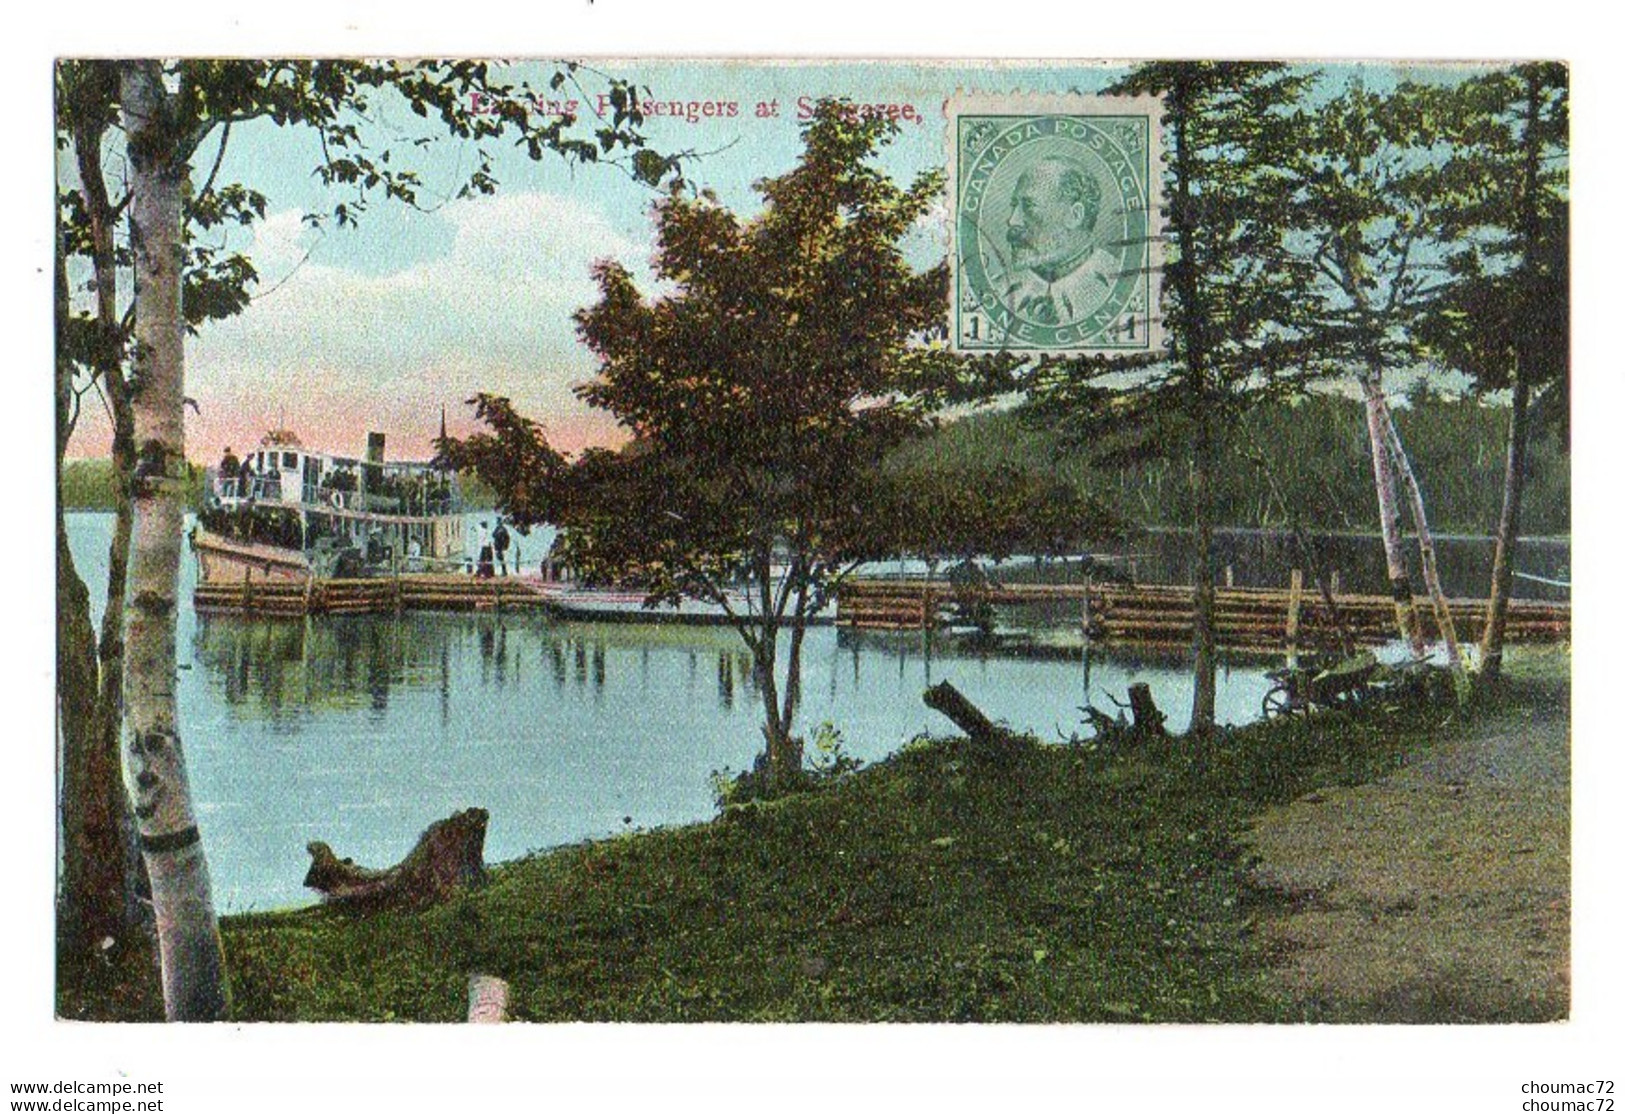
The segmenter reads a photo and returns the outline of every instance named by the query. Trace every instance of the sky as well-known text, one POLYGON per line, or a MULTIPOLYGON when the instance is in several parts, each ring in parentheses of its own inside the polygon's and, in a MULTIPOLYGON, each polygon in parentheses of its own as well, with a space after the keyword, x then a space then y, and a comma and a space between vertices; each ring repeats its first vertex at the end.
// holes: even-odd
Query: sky
MULTIPOLYGON (((205 324, 187 346, 187 386, 199 407, 188 415, 188 455, 209 462, 229 446, 241 453, 272 428, 290 428, 313 448, 358 455, 370 429, 385 433, 391 459, 426 459, 444 406, 450 431, 459 436, 475 428, 467 401, 478 390, 510 396, 565 452, 620 439, 612 418, 579 402, 571 388, 593 376, 595 361, 575 336, 571 314, 595 300, 590 267, 606 257, 624 263, 649 289, 652 191, 615 166, 572 166, 551 155, 539 163, 506 144, 494 145, 497 195, 456 200, 455 191, 475 162, 472 143, 443 137, 421 148, 410 141, 431 132, 403 104, 380 98, 361 127, 365 142, 418 170, 425 185, 420 209, 380 200, 367 208, 357 228, 310 230, 301 218, 345 198, 312 177, 320 150, 311 131, 256 122, 232 128, 218 180, 241 181, 268 196, 268 216, 229 242, 247 252, 261 276, 250 307, 233 319, 205 324)), ((644 128, 655 151, 686 152, 685 174, 739 212, 759 208, 751 183, 791 168, 800 150, 800 117, 818 96, 845 96, 860 104, 897 105, 902 130, 881 162, 900 181, 947 162, 945 101, 957 92, 1095 93, 1123 72, 1123 66, 976 63, 594 60, 572 94, 589 112, 607 74, 634 79, 659 106, 644 128)), ((907 245, 911 260, 924 267, 949 247, 945 204, 914 230, 907 245)), ((92 401, 69 455, 100 456, 109 443, 105 413, 92 401)), ((1401 76, 1447 78, 1456 70, 1363 66, 1367 87, 1382 88, 1401 76)), ((552 64, 518 63, 511 74, 545 89, 552 64)), ((1336 63, 1320 66, 1324 89, 1340 88, 1356 67, 1336 63)), ((218 132, 199 148, 194 175, 200 181, 218 154, 218 132)), ((72 179, 70 161, 59 158, 59 174, 72 179)))

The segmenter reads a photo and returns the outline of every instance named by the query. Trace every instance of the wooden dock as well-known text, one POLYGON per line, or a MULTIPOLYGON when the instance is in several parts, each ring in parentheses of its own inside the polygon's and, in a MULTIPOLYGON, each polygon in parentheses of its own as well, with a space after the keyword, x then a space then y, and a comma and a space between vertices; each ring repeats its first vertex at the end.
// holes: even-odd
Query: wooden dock
MULTIPOLYGON (((1098 584, 993 584, 977 595, 996 606, 1024 605, 1044 609, 1054 622, 1056 610, 1064 613, 1093 640, 1159 647, 1189 645, 1194 619, 1192 591, 1189 586, 1098 584)), ((1216 588, 1216 640, 1224 647, 1277 650, 1289 644, 1335 646, 1335 627, 1319 593, 1296 582, 1289 588, 1216 588)), ((838 594, 837 624, 860 629, 916 630, 940 628, 954 619, 955 591, 942 581, 857 579, 843 583, 838 594)), ((1508 612, 1508 642, 1552 642, 1570 637, 1570 606, 1566 603, 1513 600, 1508 612)), ((1396 637, 1393 602, 1382 596, 1338 594, 1334 599, 1352 638, 1364 645, 1380 644, 1396 637)), ((1450 606, 1458 637, 1465 641, 1479 638, 1488 608, 1485 600, 1452 600, 1450 606)), ((1428 600, 1417 598, 1417 611, 1429 641, 1439 637, 1428 600)))
POLYGON ((397 576, 346 579, 213 581, 199 583, 194 594, 194 607, 202 612, 234 612, 273 616, 385 613, 401 611, 494 611, 543 608, 547 602, 542 592, 532 582, 512 577, 481 578, 468 575, 426 574, 404 574, 397 576))
MULTIPOLYGON (((404 574, 360 579, 210 581, 198 584, 193 600, 198 611, 273 616, 335 615, 421 611, 491 611, 548 610, 553 604, 541 583, 514 577, 480 578, 464 574, 404 574)), ((987 586, 983 598, 995 606, 1028 606, 1044 611, 1044 621, 1077 627, 1093 641, 1159 648, 1189 646, 1194 612, 1191 589, 1185 586, 1096 584, 998 584, 987 586)), ((1320 595, 1296 581, 1290 588, 1216 588, 1216 641, 1227 648, 1278 651, 1290 645, 1330 648, 1336 644, 1335 627, 1320 595)), ((956 620, 954 589, 943 581, 858 579, 840 585, 835 622, 845 627, 875 630, 937 630, 956 620)), ((1567 603, 1515 600, 1508 609, 1508 642, 1559 642, 1570 638, 1570 607, 1567 603)), ((1379 645, 1396 637, 1393 604, 1387 597, 1339 594, 1336 603, 1353 638, 1362 645, 1379 645)), ((1450 605, 1458 636, 1465 642, 1478 639, 1488 607, 1485 600, 1453 600, 1450 605)), ((1419 597, 1416 608, 1429 641, 1438 639, 1430 606, 1419 597)))

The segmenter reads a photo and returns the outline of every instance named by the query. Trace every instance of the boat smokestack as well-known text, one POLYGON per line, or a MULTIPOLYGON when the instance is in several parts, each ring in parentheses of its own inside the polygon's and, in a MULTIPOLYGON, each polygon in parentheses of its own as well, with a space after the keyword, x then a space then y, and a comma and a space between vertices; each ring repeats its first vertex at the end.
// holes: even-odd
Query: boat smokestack
POLYGON ((371 464, 383 464, 385 459, 385 434, 381 432, 369 432, 367 438, 366 461, 371 464))

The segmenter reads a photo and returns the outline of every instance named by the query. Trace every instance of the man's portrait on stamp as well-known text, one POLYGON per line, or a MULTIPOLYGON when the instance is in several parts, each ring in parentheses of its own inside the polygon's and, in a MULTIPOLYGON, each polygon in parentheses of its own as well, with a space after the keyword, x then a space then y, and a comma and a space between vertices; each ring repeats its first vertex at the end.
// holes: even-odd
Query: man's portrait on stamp
POLYGON ((1012 196, 1006 232, 1012 268, 1004 299, 1020 315, 1038 324, 1074 324, 1098 308, 1109 293, 1120 262, 1098 242, 1102 191, 1096 177, 1079 162, 1062 155, 1047 155, 1020 173, 1012 196))
POLYGON ((1160 246, 1156 238, 1158 174, 1151 173, 1159 154, 1157 102, 1144 98, 1003 98, 961 98, 949 104, 955 172, 955 346, 964 351, 1142 352, 1155 351, 1157 324, 1146 308, 1153 305, 1160 246))

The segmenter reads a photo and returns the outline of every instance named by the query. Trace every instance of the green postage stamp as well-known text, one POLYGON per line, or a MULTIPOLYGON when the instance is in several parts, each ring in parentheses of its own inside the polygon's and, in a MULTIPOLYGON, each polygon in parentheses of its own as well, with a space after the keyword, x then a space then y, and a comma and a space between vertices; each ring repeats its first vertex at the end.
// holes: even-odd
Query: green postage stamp
POLYGON ((952 172, 954 295, 952 327, 955 348, 971 352, 1027 351, 1042 354, 1145 354, 1161 348, 1161 323, 1157 311, 1161 261, 1161 101, 1150 97, 966 95, 948 103, 948 131, 952 172))

